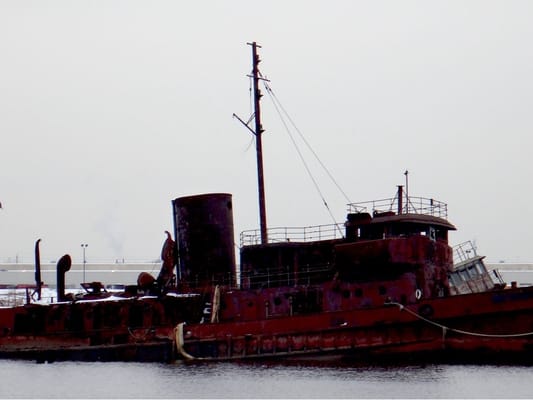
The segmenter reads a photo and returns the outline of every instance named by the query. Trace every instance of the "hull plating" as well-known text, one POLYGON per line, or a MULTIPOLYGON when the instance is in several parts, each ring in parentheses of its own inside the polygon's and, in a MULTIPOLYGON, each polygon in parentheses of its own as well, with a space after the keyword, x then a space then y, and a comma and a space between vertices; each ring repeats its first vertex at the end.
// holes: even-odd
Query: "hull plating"
POLYGON ((226 360, 233 359, 311 356, 326 354, 337 354, 347 357, 365 358, 377 356, 387 357, 398 356, 414 357, 433 353, 441 358, 493 357, 493 361, 515 359, 527 359, 526 355, 533 355, 533 288, 489 292, 424 301, 416 305, 404 306, 397 303, 391 303, 378 308, 333 312, 314 315, 276 318, 262 321, 179 326, 176 340, 183 356, 189 358, 226 360))

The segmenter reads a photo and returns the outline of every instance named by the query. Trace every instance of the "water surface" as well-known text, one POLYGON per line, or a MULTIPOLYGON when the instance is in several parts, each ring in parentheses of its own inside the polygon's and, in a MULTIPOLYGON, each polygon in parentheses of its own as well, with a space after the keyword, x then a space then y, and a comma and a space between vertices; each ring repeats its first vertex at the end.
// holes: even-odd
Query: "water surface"
POLYGON ((245 398, 249 399, 260 398, 531 398, 533 391, 533 367, 516 366, 428 365, 369 367, 344 365, 251 363, 152 364, 148 363, 125 363, 119 362, 99 363, 62 362, 47 364, 24 361, 1 360, 2 384, 0 390, 0 397, 5 398, 245 398))

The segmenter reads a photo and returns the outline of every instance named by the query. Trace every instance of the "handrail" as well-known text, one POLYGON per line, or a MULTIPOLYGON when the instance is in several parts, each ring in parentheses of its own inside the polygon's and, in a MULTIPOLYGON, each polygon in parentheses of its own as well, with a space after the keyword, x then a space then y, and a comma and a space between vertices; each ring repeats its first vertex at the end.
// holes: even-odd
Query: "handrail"
POLYGON ((466 241, 464 242, 453 246, 453 255, 454 265, 458 264, 460 263, 477 257, 476 246, 470 241, 466 241))
POLYGON ((348 204, 348 213, 357 213, 368 212, 373 214, 387 212, 398 212, 398 207, 401 206, 400 214, 410 213, 435 216, 447 219, 447 204, 443 202, 430 198, 417 197, 409 196, 408 201, 404 203, 399 203, 398 198, 390 198, 353 203, 348 204))
POLYGON ((267 270, 260 273, 255 273, 251 271, 241 272, 241 284, 250 288, 270 288, 282 286, 292 286, 301 285, 310 286, 333 278, 335 270, 330 263, 323 263, 322 264, 308 265, 300 269, 296 272, 291 270, 267 270))
MULTIPOLYGON (((307 242, 343 238, 343 230, 339 227, 344 225, 337 222, 337 224, 320 225, 301 227, 277 227, 268 229, 268 242, 271 243, 294 242, 307 242)), ((253 230, 247 230, 240 233, 240 247, 261 244, 261 234, 260 230, 257 229, 253 230)))

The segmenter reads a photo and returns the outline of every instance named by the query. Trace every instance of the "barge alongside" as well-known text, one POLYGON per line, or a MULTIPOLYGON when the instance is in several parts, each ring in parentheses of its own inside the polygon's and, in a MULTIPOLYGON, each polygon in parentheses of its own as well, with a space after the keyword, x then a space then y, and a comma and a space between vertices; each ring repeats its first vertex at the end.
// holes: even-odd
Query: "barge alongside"
POLYGON ((494 282, 486 270, 482 257, 474 253, 454 264, 453 250, 448 243, 448 233, 456 229, 448 220, 447 205, 434 199, 411 197, 399 186, 394 198, 350 204, 344 224, 299 228, 267 228, 264 201, 261 142, 260 99, 257 43, 252 43, 255 116, 255 130, 247 126, 256 136, 261 228, 256 231, 243 232, 240 237, 240 268, 235 262, 232 195, 225 193, 212 193, 178 198, 172 201, 175 243, 168 232, 162 253, 163 265, 157 279, 146 273, 139 275, 138 283, 119 294, 104 293, 99 283, 85 285, 88 294, 77 299, 64 294, 64 275, 70 269, 70 257, 66 254, 58 263, 58 302, 50 304, 28 303, 23 306, 0 308, 0 356, 48 360, 60 359, 161 361, 184 360, 236 360, 266 358, 337 357, 363 360, 426 357, 432 361, 509 362, 531 363, 533 352, 533 287, 509 287, 500 279, 494 282))

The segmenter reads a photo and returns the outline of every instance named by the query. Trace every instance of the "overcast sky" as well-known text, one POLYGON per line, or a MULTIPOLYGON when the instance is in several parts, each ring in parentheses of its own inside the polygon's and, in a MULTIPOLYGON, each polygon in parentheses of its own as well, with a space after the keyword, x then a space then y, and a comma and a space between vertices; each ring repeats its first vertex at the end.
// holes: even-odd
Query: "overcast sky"
MULTIPOLYGON (((235 232, 259 227, 253 137, 231 114, 247 119, 250 114, 249 75, 251 68, 251 49, 245 43, 256 40, 262 47, 260 70, 270 79, 273 92, 351 202, 393 197, 409 169, 409 193, 414 196, 432 197, 448 203, 449 220, 459 228, 449 236, 452 244, 472 239, 489 262, 533 262, 532 160, 533 102, 533 2, 525 1, 130 1, 0 1, 0 203, 0 262, 15 261, 32 263, 34 243, 40 237, 43 263, 70 253, 75 263, 82 261, 81 243, 87 243, 88 262, 153 260, 159 257, 165 230, 173 231, 171 200, 181 196, 214 192, 233 193, 235 232)), ((265 177, 269 226, 308 226, 334 222, 306 172, 268 95, 264 94, 263 107, 265 177)), ((347 200, 307 153, 303 154, 337 222, 345 220, 347 200)))

